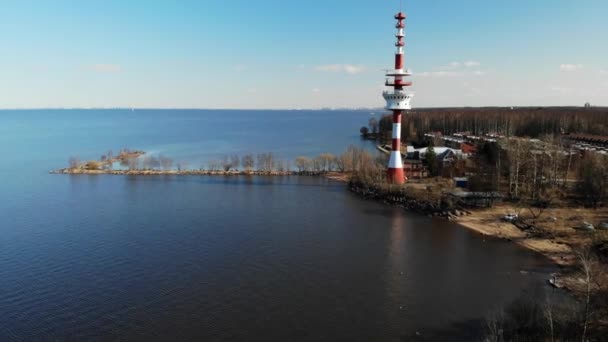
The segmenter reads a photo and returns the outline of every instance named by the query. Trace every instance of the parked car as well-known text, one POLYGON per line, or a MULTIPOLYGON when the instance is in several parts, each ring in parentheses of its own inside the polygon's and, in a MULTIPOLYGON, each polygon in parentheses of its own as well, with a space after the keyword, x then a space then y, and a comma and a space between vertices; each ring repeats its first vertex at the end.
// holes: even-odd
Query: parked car
POLYGON ((595 229, 595 228, 592 224, 587 222, 583 222, 580 227, 580 229, 587 231, 594 231, 595 229))
POLYGON ((514 222, 518 220, 518 215, 516 214, 508 214, 502 217, 503 221, 510 222, 514 222))
POLYGON ((605 222, 601 223, 598 227, 598 229, 604 230, 608 230, 608 222, 605 222))

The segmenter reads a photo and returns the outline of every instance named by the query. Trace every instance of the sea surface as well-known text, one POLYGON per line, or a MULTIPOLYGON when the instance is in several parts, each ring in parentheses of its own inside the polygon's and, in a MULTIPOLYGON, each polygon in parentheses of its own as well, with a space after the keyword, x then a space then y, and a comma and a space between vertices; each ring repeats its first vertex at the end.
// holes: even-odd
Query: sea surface
POLYGON ((542 296, 551 266, 545 258, 504 241, 485 238, 446 221, 432 219, 362 199, 346 191, 344 184, 315 177, 86 176, 52 175, 47 171, 66 166, 70 155, 85 160, 126 147, 164 155, 195 168, 226 155, 271 152, 279 159, 291 160, 300 155, 314 156, 324 152, 341 153, 350 143, 373 150, 373 145, 358 138, 359 128, 367 123, 371 113, 367 111, 59 110, 0 111, 0 340, 85 340, 310 341, 470 340, 479 336, 485 315, 525 296, 542 296))

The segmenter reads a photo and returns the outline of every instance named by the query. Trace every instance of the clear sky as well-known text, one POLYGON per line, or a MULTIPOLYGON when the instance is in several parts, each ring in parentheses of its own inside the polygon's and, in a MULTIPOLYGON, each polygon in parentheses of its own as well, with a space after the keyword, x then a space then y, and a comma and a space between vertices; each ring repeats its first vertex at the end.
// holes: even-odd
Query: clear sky
MULTIPOLYGON (((0 108, 99 107, 260 108, 379 107, 384 105, 381 95, 384 78, 382 69, 390 68, 394 62, 394 14, 399 10, 399 0, 301 0, 95 1, 50 1, 6 0, 0 7, 0 108)), ((414 73, 414 107, 508 105, 581 105, 588 101, 595 105, 608 105, 608 0, 404 0, 404 9, 407 14, 406 64, 414 73)))

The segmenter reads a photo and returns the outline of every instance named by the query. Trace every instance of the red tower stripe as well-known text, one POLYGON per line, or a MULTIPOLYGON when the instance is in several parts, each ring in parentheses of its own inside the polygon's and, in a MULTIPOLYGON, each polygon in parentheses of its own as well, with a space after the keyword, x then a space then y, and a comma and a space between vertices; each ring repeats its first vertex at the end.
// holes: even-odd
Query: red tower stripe
POLYGON ((392 150, 395 151, 400 151, 400 139, 393 139, 392 142, 392 150))
POLYGON ((398 71, 399 70, 404 68, 404 55, 402 54, 396 54, 395 57, 395 67, 398 71))
POLYGON ((401 123, 401 114, 402 114, 400 110, 396 111, 394 111, 393 116, 393 123, 401 123))

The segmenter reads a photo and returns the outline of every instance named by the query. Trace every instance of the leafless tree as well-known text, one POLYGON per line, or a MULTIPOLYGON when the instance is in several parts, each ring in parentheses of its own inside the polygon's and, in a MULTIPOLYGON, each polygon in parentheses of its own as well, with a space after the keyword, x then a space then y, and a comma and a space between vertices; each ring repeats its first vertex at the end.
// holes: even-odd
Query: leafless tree
POLYGON ((249 154, 246 155, 241 158, 241 164, 244 169, 249 172, 251 172, 253 169, 255 164, 253 155, 249 154))
POLYGON ((80 167, 81 163, 79 158, 76 156, 72 156, 71 158, 70 156, 68 163, 69 161, 69 166, 71 169, 75 169, 80 167))
POLYGON ((550 338, 551 342, 554 342, 555 336, 555 324, 554 309, 554 305, 552 299, 548 297, 546 302, 543 308, 543 313, 545 316, 546 321, 547 319, 547 323, 549 326, 549 330, 550 338))
POLYGON ((369 119, 368 123, 371 133, 376 134, 378 133, 379 123, 377 119, 373 117, 369 119))
POLYGON ((231 158, 227 156, 224 156, 221 162, 222 169, 227 172, 228 171, 233 168, 233 166, 231 158))
POLYGON ((171 169, 173 164, 173 160, 169 158, 162 155, 160 155, 159 158, 159 162, 163 170, 169 170, 171 169))
POLYGON ((324 153, 319 156, 320 164, 321 162, 322 171, 333 171, 335 167, 335 163, 336 157, 332 154, 326 153, 324 153))
POLYGON ((146 156, 143 161, 144 168, 147 169, 152 169, 152 170, 160 167, 161 165, 159 159, 155 157, 150 155, 151 156, 146 156))
POLYGON ((485 341, 492 342, 504 342, 504 326, 505 316, 503 310, 498 310, 493 312, 486 318, 486 322, 488 331, 488 335, 486 337, 485 341))
POLYGON ((213 159, 211 160, 209 160, 207 164, 208 166, 208 170, 213 172, 218 171, 222 168, 222 164, 220 161, 213 159))
POLYGON ((608 198, 608 158, 603 156, 588 154, 582 161, 579 168, 579 178, 580 180, 577 187, 579 193, 585 200, 586 204, 597 207, 604 203, 608 198))
POLYGON ((587 334, 588 326, 591 314, 590 309, 592 290, 592 264, 593 262, 591 257, 588 252, 580 252, 579 255, 579 260, 585 286, 584 301, 584 318, 582 337, 582 342, 586 342, 586 338, 587 334))
POLYGON ((259 171, 261 171, 268 172, 273 170, 274 162, 274 157, 272 153, 263 153, 257 155, 257 167, 259 171))
POLYGON ((187 171, 188 169, 188 162, 184 161, 180 161, 182 162, 178 162, 176 166, 177 166, 178 171, 187 171))
POLYGON ((280 172, 282 172, 286 171, 286 169, 285 162, 282 160, 276 160, 274 164, 274 169, 280 172))
POLYGON ((342 172, 346 171, 346 165, 344 155, 340 155, 335 158, 335 164, 337 171, 342 172))
POLYGON ((312 160, 313 171, 317 172, 323 171, 324 162, 321 158, 320 156, 316 157, 312 160))
POLYGON ((238 155, 233 155, 231 156, 231 160, 232 168, 234 169, 238 169, 240 165, 240 159, 238 155))
POLYGON ((135 158, 131 157, 132 158, 126 158, 126 163, 128 167, 129 170, 137 170, 139 167, 139 158, 135 158))
POLYGON ((304 156, 300 156, 298 157, 297 157, 295 162, 297 168, 299 172, 307 172, 311 170, 311 166, 312 162, 310 158, 304 156))
POLYGON ((364 155, 369 153, 360 148, 353 145, 349 145, 345 153, 340 156, 341 162, 343 166, 346 171, 357 171, 361 166, 361 161, 364 155))

